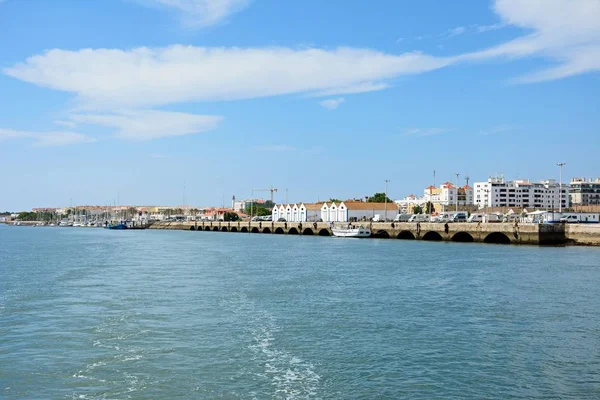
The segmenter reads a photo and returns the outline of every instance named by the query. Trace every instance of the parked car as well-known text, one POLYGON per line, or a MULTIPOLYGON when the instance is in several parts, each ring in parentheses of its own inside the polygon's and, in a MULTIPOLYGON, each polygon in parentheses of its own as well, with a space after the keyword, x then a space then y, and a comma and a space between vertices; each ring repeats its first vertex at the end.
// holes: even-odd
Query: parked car
POLYGON ((453 222, 454 216, 454 212, 441 212, 437 217, 435 222, 445 223, 448 222, 453 222))
POLYGON ((385 222, 385 220, 381 214, 375 214, 372 220, 372 222, 385 222))
POLYGON ((411 216, 410 214, 399 214, 394 217, 393 222, 407 222, 410 220, 411 216))
POLYGON ((429 222, 430 220, 430 216, 427 214, 415 214, 411 216, 408 222, 429 222))
POLYGON ((453 215, 453 222, 467 222, 468 216, 466 212, 458 212, 453 215))
POLYGON ((282 217, 278 219, 277 222, 286 222, 288 221, 284 218, 282 217))

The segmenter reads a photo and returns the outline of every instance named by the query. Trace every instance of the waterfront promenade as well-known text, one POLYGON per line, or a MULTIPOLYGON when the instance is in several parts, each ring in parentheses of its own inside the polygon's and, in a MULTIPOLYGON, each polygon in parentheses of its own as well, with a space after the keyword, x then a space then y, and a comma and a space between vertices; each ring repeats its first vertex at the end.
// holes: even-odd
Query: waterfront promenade
MULTIPOLYGON (((370 227, 374 238, 392 238, 410 240, 467 242, 510 244, 551 245, 573 244, 584 245, 600 245, 600 226, 585 225, 501 223, 448 223, 374 223, 364 222, 363 225, 370 227)), ((255 222, 241 221, 235 222, 201 221, 192 221, 188 222, 156 222, 149 229, 165 229, 220 232, 249 233, 303 235, 332 236, 330 224, 321 222, 290 223, 282 222, 255 222)))

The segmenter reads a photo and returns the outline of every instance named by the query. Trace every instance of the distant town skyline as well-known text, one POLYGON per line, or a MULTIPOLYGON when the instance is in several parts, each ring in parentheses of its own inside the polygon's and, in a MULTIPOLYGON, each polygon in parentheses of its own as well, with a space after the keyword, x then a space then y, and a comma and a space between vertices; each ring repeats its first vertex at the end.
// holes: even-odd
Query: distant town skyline
MULTIPOLYGON (((433 183, 433 169, 438 183, 471 177, 470 184, 503 173, 507 179, 560 179, 557 163, 564 162, 563 183, 575 177, 597 178, 600 116, 597 111, 600 88, 600 2, 593 0, 506 0, 438 2, 361 1, 195 0, 108 0, 97 2, 0 0, 0 55, 0 211, 87 204, 131 204, 218 206, 231 203, 231 197, 250 198, 254 189, 276 187, 275 200, 293 202, 362 197, 383 191, 387 183, 389 197, 400 199, 433 183)), ((269 193, 257 193, 256 197, 270 198, 269 193)))

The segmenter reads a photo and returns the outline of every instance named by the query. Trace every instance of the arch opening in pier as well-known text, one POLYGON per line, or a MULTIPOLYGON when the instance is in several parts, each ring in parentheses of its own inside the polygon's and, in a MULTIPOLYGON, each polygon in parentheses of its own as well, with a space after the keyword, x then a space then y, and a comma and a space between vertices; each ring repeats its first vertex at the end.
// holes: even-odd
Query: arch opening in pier
POLYGON ((330 234, 329 230, 325 229, 321 229, 318 234, 320 236, 330 236, 330 234))
POLYGON ((277 234, 283 234, 285 233, 283 229, 281 227, 277 227, 279 228, 276 228, 274 233, 277 234))
POLYGON ((224 226, 221 228, 222 233, 223 232, 228 232, 228 228, 224 226))
POLYGON ((442 241, 443 239, 441 235, 437 232, 433 231, 429 231, 424 235, 422 239, 426 241, 442 241))
POLYGON ((270 232, 272 231, 268 228, 264 228, 263 231, 263 233, 268 234, 272 233, 270 232))
POLYGON ((252 227, 251 232, 252 233, 259 233, 259 229, 256 227, 252 227))
POLYGON ((214 226, 212 230, 215 231, 219 231, 219 228, 215 226, 215 228, 214 226))
POLYGON ((235 227, 231 227, 230 232, 238 232, 237 228, 235 227))
POLYGON ((314 234, 313 230, 309 228, 305 228, 302 233, 304 235, 314 235, 314 234))
POLYGON ((210 231, 212 229, 208 226, 207 226, 203 229, 206 231, 210 231))
POLYGON ((247 233, 248 232, 248 228, 244 227, 242 227, 240 231, 243 233, 247 233))
POLYGON ((193 226, 190 226, 189 230, 193 231, 196 230, 195 226, 191 225, 193 226))
POLYGON ((452 236, 451 240, 454 242, 460 242, 467 243, 474 242, 474 239, 472 235, 466 232, 458 232, 452 236))
POLYGON ((288 234, 298 235, 297 234, 299 233, 297 229, 295 228, 290 228, 288 232, 288 234))
POLYGON ((497 244, 510 244, 510 239, 506 234, 499 232, 493 232, 488 235, 484 238, 484 243, 497 244))
POLYGON ((409 231, 401 231, 397 236, 398 239, 409 240, 414 240, 416 239, 413 233, 409 231))
POLYGON ((380 230, 376 232, 371 235, 375 238, 386 239, 390 238, 390 236, 388 232, 384 230, 380 230))

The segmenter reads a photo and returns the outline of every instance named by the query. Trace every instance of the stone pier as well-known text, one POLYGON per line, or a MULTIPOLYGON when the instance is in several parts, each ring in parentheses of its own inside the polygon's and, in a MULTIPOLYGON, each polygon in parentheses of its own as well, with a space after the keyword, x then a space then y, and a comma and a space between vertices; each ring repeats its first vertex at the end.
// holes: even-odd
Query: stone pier
MULTIPOLYGON (((569 243, 568 232, 576 233, 581 237, 580 244, 593 244, 600 245, 600 227, 592 232, 587 230, 580 232, 573 227, 560 224, 471 223, 376 223, 363 222, 353 224, 371 227, 373 238, 390 238, 412 240, 470 242, 509 244, 551 245, 559 245, 569 243)), ((330 223, 314 222, 250 222, 246 221, 230 222, 192 221, 190 222, 157 222, 152 225, 150 229, 169 229, 199 231, 299 235, 308 235, 331 236, 330 223)))

